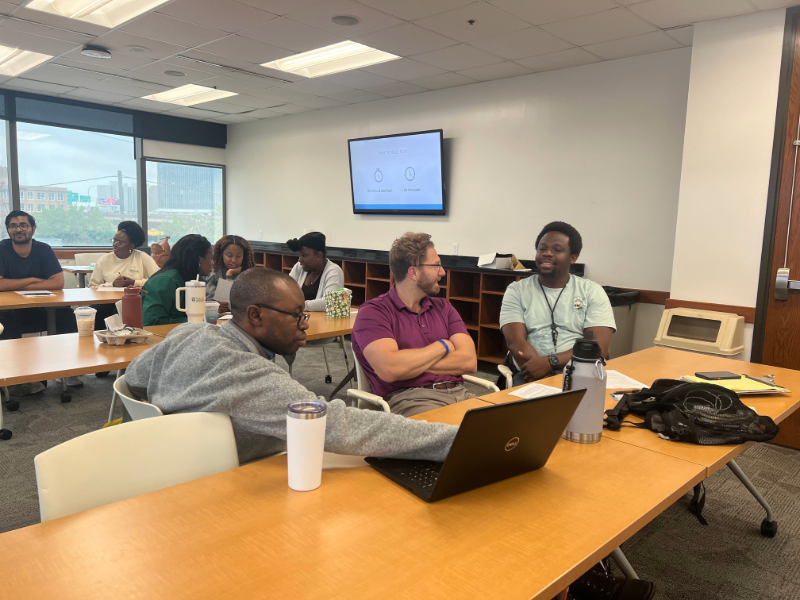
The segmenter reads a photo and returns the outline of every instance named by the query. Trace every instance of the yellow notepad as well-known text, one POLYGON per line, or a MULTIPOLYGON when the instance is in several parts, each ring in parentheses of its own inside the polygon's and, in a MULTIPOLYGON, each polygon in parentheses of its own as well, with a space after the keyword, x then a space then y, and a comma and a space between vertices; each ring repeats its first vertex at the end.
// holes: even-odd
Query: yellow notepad
POLYGON ((745 394, 760 394, 787 393, 791 391, 778 385, 769 384, 743 375, 738 379, 712 380, 708 380, 693 376, 682 376, 681 380, 690 382, 705 383, 709 383, 730 389, 740 395, 745 394))

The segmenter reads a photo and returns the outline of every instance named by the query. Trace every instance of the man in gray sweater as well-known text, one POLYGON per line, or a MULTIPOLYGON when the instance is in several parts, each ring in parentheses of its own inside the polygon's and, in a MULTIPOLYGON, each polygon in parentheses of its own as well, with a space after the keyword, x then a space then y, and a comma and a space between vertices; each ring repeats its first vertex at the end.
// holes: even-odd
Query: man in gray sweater
MULTIPOLYGON (((305 344, 308 315, 303 315, 304 297, 295 281, 279 271, 256 267, 243 272, 233 284, 230 295, 232 320, 221 325, 191 323, 178 326, 158 345, 144 352, 131 363, 126 372, 126 381, 134 393, 149 400, 166 414, 205 411, 230 414, 241 463, 285 451, 286 407, 291 401, 317 398, 314 394, 292 379, 287 372, 272 361, 275 354, 292 354, 305 344)), ((335 453, 444 461, 457 431, 455 426, 409 420, 397 415, 348 407, 339 399, 328 404, 325 450, 335 453)))

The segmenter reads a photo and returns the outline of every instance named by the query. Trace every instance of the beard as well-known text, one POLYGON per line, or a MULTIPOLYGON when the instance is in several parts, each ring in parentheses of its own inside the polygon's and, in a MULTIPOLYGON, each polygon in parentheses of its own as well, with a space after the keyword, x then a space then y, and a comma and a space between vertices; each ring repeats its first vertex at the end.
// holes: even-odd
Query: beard
POLYGON ((434 297, 438 295, 440 291, 440 287, 438 283, 439 277, 432 277, 430 278, 420 278, 417 283, 417 287, 428 296, 434 297))
POLYGON ((23 232, 17 231, 14 235, 10 236, 12 244, 23 245, 27 244, 33 237, 33 233, 29 230, 28 232, 22 231, 23 232))

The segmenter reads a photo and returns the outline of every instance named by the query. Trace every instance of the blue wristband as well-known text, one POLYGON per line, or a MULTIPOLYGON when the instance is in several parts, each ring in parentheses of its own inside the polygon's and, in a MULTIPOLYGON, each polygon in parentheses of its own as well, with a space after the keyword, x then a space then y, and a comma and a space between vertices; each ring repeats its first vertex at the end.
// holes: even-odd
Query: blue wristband
POLYGON ((445 347, 446 352, 445 356, 447 356, 449 354, 450 350, 448 345, 441 339, 437 340, 439 342, 445 347))

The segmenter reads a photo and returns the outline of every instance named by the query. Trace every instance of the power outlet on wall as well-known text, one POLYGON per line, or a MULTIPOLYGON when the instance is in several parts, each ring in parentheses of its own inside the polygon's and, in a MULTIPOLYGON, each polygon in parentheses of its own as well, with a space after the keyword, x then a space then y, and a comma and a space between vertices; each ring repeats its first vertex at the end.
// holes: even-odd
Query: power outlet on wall
POLYGON ((259 240, 263 240, 263 230, 259 230, 258 232, 258 236, 259 240))
POLYGON ((458 255, 459 251, 459 244, 457 243, 453 243, 452 248, 452 254, 454 255, 458 255))

